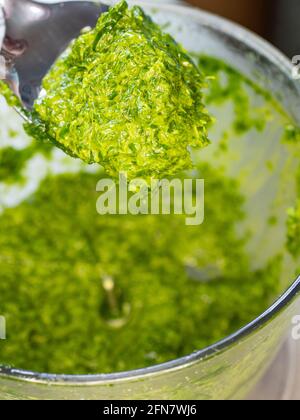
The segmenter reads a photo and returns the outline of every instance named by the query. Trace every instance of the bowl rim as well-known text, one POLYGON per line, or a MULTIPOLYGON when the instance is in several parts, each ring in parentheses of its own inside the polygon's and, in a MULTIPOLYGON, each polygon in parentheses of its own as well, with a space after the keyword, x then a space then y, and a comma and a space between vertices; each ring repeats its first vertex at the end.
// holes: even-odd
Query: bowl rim
MULTIPOLYGON (((141 378, 152 375, 163 374, 175 370, 182 369, 203 359, 230 348, 234 344, 250 335, 253 332, 263 327, 274 317, 284 309, 290 305, 300 292, 300 274, 289 288, 264 312, 255 319, 237 331, 212 345, 189 355, 160 364, 154 365, 146 368, 106 374, 70 375, 34 372, 0 365, 0 376, 8 377, 12 379, 27 381, 44 384, 54 383, 67 386, 82 385, 93 385, 109 383, 113 383, 141 378)), ((259 36, 237 24, 226 19, 194 7, 177 4, 152 4, 147 1, 141 1, 138 3, 155 9, 178 12, 182 15, 200 20, 202 25, 215 30, 229 36, 233 33, 235 38, 264 56, 268 56, 269 61, 272 61, 292 82, 292 63, 278 50, 269 43, 259 36)))

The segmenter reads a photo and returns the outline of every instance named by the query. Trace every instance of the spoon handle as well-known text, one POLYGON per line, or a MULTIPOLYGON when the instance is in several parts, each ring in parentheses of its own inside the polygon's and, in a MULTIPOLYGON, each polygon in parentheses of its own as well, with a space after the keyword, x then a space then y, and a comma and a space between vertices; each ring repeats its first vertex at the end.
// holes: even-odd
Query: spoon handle
POLYGON ((8 69, 6 79, 9 83, 12 90, 16 93, 18 88, 18 94, 24 107, 31 111, 34 102, 38 96, 40 91, 42 80, 56 60, 66 49, 72 40, 78 37, 82 29, 88 26, 93 27, 101 14, 109 8, 100 1, 58 1, 53 4, 31 0, 4 0, 5 26, 5 36, 2 48, 2 53, 6 60, 6 65, 8 69))

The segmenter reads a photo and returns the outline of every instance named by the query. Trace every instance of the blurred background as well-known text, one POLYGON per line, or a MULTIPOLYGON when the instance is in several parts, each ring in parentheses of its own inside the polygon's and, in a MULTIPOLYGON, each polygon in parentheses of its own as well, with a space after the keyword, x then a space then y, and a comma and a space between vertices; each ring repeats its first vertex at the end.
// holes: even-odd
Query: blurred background
MULTIPOLYGON (((296 55, 300 55, 300 0, 188 0, 187 2, 208 11, 212 12, 230 19, 248 28, 268 40, 288 56, 292 57, 296 55)), ((300 400, 300 343, 292 342, 286 343, 267 373, 249 397, 250 400, 300 400)))
MULTIPOLYGON (((300 55, 300 0, 184 0, 151 0, 154 2, 183 3, 187 3, 205 10, 219 15, 234 21, 255 32, 273 44, 289 57, 300 55)), ((300 400, 300 341, 291 340, 286 342, 282 349, 266 374, 248 398, 251 400, 300 400)))
MULTIPOLYGON (((154 3, 188 3, 232 20, 246 27, 262 36, 276 46, 289 57, 292 57, 300 54, 300 0, 147 0, 154 3)), ((54 2, 58 0, 38 0, 41 2, 54 2)))
POLYGON ((188 0, 187 2, 208 11, 210 11, 235 21, 243 25, 267 39, 290 57, 300 54, 300 0, 188 0))

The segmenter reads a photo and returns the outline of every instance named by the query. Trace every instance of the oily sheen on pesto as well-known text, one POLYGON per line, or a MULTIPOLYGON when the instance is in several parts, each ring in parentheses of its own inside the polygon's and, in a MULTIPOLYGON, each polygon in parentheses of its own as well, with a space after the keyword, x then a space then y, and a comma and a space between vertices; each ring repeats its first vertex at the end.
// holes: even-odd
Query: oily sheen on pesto
POLYGON ((122 1, 108 12, 102 15, 94 29, 82 35, 76 40, 63 57, 59 59, 43 82, 44 92, 34 107, 33 124, 27 125, 27 132, 37 138, 48 138, 70 155, 81 159, 87 163, 100 163, 111 177, 115 177, 121 172, 126 172, 129 179, 139 176, 144 178, 170 176, 192 167, 192 163, 189 147, 204 147, 208 144, 207 133, 207 126, 210 120, 203 104, 202 90, 206 80, 184 50, 172 37, 165 33, 138 7, 129 8, 126 2, 122 1))

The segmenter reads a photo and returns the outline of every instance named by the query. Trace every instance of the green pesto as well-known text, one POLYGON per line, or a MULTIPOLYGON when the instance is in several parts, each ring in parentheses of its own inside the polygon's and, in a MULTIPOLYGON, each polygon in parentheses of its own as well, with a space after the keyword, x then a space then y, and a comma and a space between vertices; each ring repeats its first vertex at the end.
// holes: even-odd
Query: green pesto
MULTIPOLYGON (((52 148, 51 144, 48 145, 36 142, 29 147, 23 150, 18 150, 12 147, 0 148, 0 183, 4 182, 7 184, 20 183, 25 181, 23 171, 29 159, 39 152, 45 156, 49 156, 49 154, 52 148)), ((9 134, 12 136, 13 133, 9 134)))
POLYGON ((0 170, 0 182, 12 183, 19 182, 23 180, 22 171, 29 157, 32 156, 32 151, 27 149, 20 152, 14 148, 10 147, 0 149, 0 163, 1 161, 0 170))
POLYGON ((291 124, 287 124, 285 130, 285 141, 289 143, 296 144, 300 144, 300 127, 295 126, 294 124, 290 123, 291 124))
MULTIPOLYGON (((280 257, 270 261, 260 271, 251 271, 246 249, 248 235, 238 238, 236 227, 244 219, 243 208, 244 200, 239 189, 239 182, 226 177, 223 172, 202 163, 193 176, 205 179, 206 187, 205 210, 206 222, 198 228, 186 228, 182 216, 98 216, 95 210, 97 196, 94 190, 100 175, 79 174, 48 178, 34 195, 14 209, 7 209, 0 218, 0 272, 3 279, 0 283, 0 314, 6 316, 8 339, 0 342, 0 362, 20 368, 59 373, 90 373, 109 372, 148 366, 182 356, 213 343, 233 332, 253 319, 268 307, 281 290, 279 279, 282 261, 280 257), (103 288, 103 280, 112 278, 115 282, 118 305, 112 312, 103 288), (121 317, 126 321, 116 328, 115 321, 121 317)), ((209 74, 215 76, 209 86, 207 94, 210 104, 222 105, 226 101, 233 101, 235 108, 234 129, 241 135, 253 129, 261 130, 269 114, 265 109, 272 109, 273 101, 265 94, 266 106, 254 110, 248 100, 241 101, 240 111, 243 118, 239 115, 238 100, 245 95, 246 78, 221 61, 206 57, 205 66, 209 74), (225 73, 230 85, 224 95, 224 84, 219 82, 220 73, 225 73)), ((231 137, 227 132, 222 145, 224 152, 231 137)), ((290 232, 300 231, 300 218, 290 232)), ((293 124, 283 115, 283 125, 293 124)), ((21 159, 26 149, 14 158, 21 159)))
POLYGON ((4 81, 0 80, 0 94, 4 96, 8 104, 8 105, 19 108, 21 107, 20 101, 18 98, 12 91, 9 87, 4 81))
MULTIPOLYGON (((295 146, 300 145, 300 127, 295 124, 272 95, 261 88, 240 72, 226 63, 216 58, 204 55, 194 55, 198 62, 201 71, 205 74, 210 76, 209 88, 205 96, 205 101, 208 105, 215 105, 219 106, 227 102, 232 103, 234 108, 234 118, 232 132, 238 135, 242 135, 254 129, 258 131, 263 131, 271 116, 272 110, 276 110, 282 120, 283 132, 281 140, 284 144, 295 146), (253 107, 251 103, 247 88, 252 90, 263 99, 263 105, 260 107, 253 107), (224 84, 224 75, 226 80, 224 84)), ((289 252, 295 259, 300 258, 300 168, 296 181, 297 193, 298 199, 295 205, 287 210, 286 233, 287 238, 286 245, 289 252)), ((225 132, 219 146, 222 152, 226 152, 231 133, 225 132)), ((268 221, 270 226, 275 226, 278 222, 277 217, 271 216, 268 221)), ((271 173, 274 169, 272 162, 265 162, 271 173)), ((295 152, 297 155, 297 148, 295 152)))
POLYGON ((242 201, 236 182, 204 165, 197 170, 207 181, 206 209, 208 221, 197 229, 185 227, 183 216, 99 216, 95 210, 95 186, 99 176, 86 174, 68 175, 46 179, 37 193, 17 208, 6 210, 0 219, 1 228, 0 243, 1 255, 0 262, 1 280, 0 284, 1 310, 7 321, 7 340, 1 342, 1 363, 33 370, 62 373, 89 373, 117 371, 142 367, 176 358, 213 343, 231 333, 252 319, 268 306, 278 291, 281 260, 277 258, 262 270, 251 273, 244 247, 245 239, 236 237, 235 224, 243 218, 242 201), (113 278, 116 285, 116 296, 121 311, 109 311, 108 300, 101 284, 104 278, 113 278), (115 328, 111 322, 116 317, 124 317, 125 323, 115 328), (226 205, 234 202, 234 207, 226 205))
POLYGON ((297 261, 300 256, 300 165, 298 171, 296 180, 297 196, 297 200, 295 206, 288 209, 287 214, 288 215, 287 220, 287 247, 290 253, 297 261))
MULTIPOLYGON (((276 99, 268 92, 263 89, 246 76, 222 60, 202 54, 193 54, 202 73, 210 79, 208 91, 204 98, 207 105, 215 105, 220 106, 229 100, 233 105, 235 118, 233 122, 232 131, 238 135, 242 135, 254 129, 260 132, 263 132, 267 124, 272 118, 272 113, 275 109, 282 118, 282 122, 284 130, 282 137, 282 142, 291 143, 300 143, 300 129, 291 119, 276 99), (254 107, 251 103, 249 94, 249 90, 254 92, 262 98, 262 105, 254 107), (224 77, 226 82, 224 84, 224 77)), ((225 148, 229 133, 225 133, 221 147, 225 148)))
POLYGON ((205 84, 204 78, 185 51, 138 7, 128 8, 127 2, 123 1, 102 15, 94 29, 81 35, 73 44, 65 55, 58 60, 43 82, 44 93, 34 105, 33 123, 26 126, 27 133, 38 139, 48 137, 59 147, 72 156, 77 157, 88 163, 100 163, 111 177, 117 177, 120 172, 127 172, 128 178, 145 177, 143 178, 170 176, 192 167, 189 147, 203 147, 208 144, 207 129, 210 118, 203 105, 202 90, 205 84))
POLYGON ((260 89, 243 75, 233 68, 224 62, 201 54, 198 60, 200 69, 208 76, 212 76, 209 92, 205 99, 207 105, 211 104, 220 105, 229 100, 233 103, 235 116, 232 128, 236 134, 241 135, 254 128, 259 131, 263 131, 269 118, 271 96, 260 89), (264 105, 258 109, 252 109, 250 101, 249 94, 246 89, 247 84, 257 93, 262 94, 265 100, 264 105), (220 74, 226 75, 226 84, 220 74))
POLYGON ((287 228, 287 246, 290 253, 296 258, 300 256, 300 200, 298 200, 295 207, 291 208, 288 211, 287 228))

